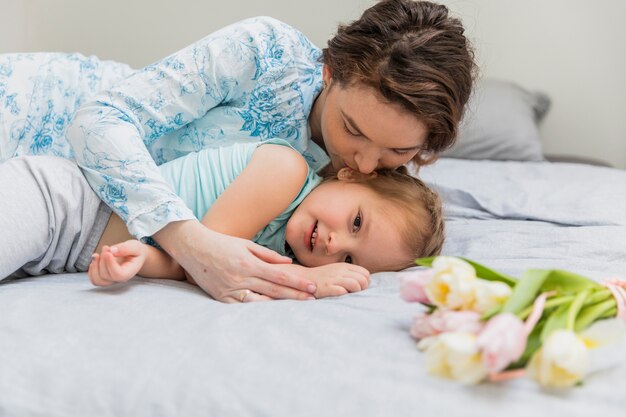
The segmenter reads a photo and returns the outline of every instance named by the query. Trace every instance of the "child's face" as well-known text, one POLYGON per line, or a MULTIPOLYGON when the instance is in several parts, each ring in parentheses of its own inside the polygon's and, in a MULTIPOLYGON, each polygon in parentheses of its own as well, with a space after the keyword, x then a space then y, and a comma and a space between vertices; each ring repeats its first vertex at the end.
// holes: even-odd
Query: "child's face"
POLYGON ((411 254, 405 246, 392 217, 400 215, 399 209, 381 198, 366 186, 360 184, 340 181, 322 183, 310 193, 295 211, 286 226, 286 239, 299 262, 306 266, 313 267, 339 262, 348 262, 362 266, 372 272, 395 269, 411 258, 411 254))

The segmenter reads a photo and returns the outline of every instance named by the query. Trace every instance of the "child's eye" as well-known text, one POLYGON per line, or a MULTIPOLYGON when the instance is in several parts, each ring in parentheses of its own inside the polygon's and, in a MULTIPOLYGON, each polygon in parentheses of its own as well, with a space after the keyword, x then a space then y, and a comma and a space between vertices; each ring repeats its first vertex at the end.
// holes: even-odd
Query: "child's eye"
POLYGON ((356 217, 353 222, 353 231, 356 232, 361 228, 362 220, 360 212, 356 217))
POLYGON ((409 150, 398 149, 394 149, 393 152, 399 155, 405 155, 409 153, 409 150))
POLYGON ((352 264, 352 260, 351 256, 348 255, 345 259, 345 261, 343 262, 347 263, 352 264))

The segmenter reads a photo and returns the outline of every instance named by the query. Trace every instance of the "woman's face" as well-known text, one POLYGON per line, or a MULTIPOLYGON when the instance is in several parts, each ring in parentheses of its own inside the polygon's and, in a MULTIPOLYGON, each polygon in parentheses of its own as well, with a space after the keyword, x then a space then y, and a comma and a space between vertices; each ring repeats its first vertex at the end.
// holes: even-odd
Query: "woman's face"
POLYGON ((306 266, 313 267, 339 262, 348 262, 362 266, 372 272, 397 269, 412 257, 405 245, 394 218, 400 216, 399 209, 383 199, 370 189, 362 184, 340 181, 330 181, 320 185, 311 192, 296 209, 286 225, 286 240, 300 263, 306 266))
POLYGON ((384 102, 381 96, 371 87, 357 86, 343 86, 331 80, 325 70, 325 79, 329 77, 320 117, 320 127, 326 151, 330 157, 334 168, 338 170, 346 166, 363 173, 369 173, 378 168, 396 168, 407 163, 414 157, 424 144, 428 135, 427 126, 399 105, 384 102))

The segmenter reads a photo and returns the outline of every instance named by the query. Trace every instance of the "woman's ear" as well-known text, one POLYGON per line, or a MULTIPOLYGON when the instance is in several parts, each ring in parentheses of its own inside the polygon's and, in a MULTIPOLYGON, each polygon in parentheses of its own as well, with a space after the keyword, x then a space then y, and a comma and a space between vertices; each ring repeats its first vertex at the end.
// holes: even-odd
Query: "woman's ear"
POLYGON ((330 83, 332 79, 332 69, 329 65, 325 64, 323 64, 323 71, 322 69, 323 81, 324 87, 327 87, 330 83))
POLYGON ((368 174, 364 174, 354 170, 348 167, 342 167, 337 173, 337 178, 339 181, 352 182, 358 182, 368 180, 376 177, 377 175, 376 170, 368 174))

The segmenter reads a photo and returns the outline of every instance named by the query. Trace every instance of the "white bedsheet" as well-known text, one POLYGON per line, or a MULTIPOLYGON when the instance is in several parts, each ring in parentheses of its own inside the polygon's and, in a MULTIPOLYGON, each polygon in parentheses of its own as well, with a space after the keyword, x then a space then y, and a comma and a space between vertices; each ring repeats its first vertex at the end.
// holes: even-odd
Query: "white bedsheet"
MULTIPOLYGON (((623 416, 626 405, 624 360, 605 356, 602 371, 592 374, 582 386, 566 392, 546 392, 527 380, 468 387, 426 376, 422 359, 407 331, 417 306, 399 299, 398 273, 374 274, 370 290, 338 298, 304 302, 285 301, 231 306, 215 302, 191 285, 172 281, 137 279, 127 284, 105 289, 92 287, 83 273, 21 279, 0 284, 0 416, 451 416, 623 416)), ((444 193, 448 212, 446 254, 469 257, 501 271, 516 275, 528 267, 564 268, 597 278, 626 272, 626 172, 612 169, 564 164, 487 162, 442 160, 420 174, 444 193)))

